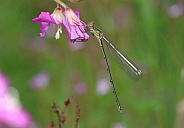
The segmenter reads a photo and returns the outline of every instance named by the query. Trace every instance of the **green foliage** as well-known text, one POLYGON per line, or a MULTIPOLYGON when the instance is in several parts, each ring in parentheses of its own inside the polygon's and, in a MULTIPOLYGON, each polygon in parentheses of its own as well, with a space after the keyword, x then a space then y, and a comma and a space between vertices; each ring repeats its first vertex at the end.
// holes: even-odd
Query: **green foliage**
MULTIPOLYGON (((184 42, 183 34, 184 30, 184 21, 183 16, 176 18, 170 18, 167 12, 167 7, 173 3, 165 1, 160 3, 149 0, 130 0, 132 1, 122 0, 113 1, 111 0, 84 0, 76 4, 73 4, 65 0, 69 7, 75 10, 79 10, 81 14, 81 19, 87 22, 93 20, 96 24, 113 43, 134 62, 143 70, 143 79, 138 82, 132 80, 125 75, 113 61, 108 53, 108 55, 111 65, 110 65, 119 98, 123 108, 123 115, 119 114, 115 104, 113 94, 110 92, 103 96, 96 95, 96 85, 99 72, 103 70, 103 77, 108 76, 105 68, 101 65, 103 61, 102 53, 96 39, 91 35, 90 39, 85 44, 84 50, 76 51, 72 51, 69 46, 69 42, 63 26, 63 34, 59 40, 55 40, 54 37, 44 37, 39 40, 48 45, 46 49, 38 51, 33 50, 29 47, 39 35, 39 25, 30 21, 34 18, 38 16, 41 11, 53 11, 55 6, 55 2, 42 0, 34 0, 32 1, 2 1, 0 7, 1 20, 0 33, 0 69, 11 79, 11 85, 15 87, 20 93, 20 99, 23 105, 32 115, 36 123, 41 127, 48 127, 50 120, 49 114, 51 105, 53 100, 60 104, 68 97, 73 95, 78 99, 81 110, 81 117, 79 123, 79 128, 107 128, 112 127, 113 123, 119 122, 123 124, 128 128, 149 128, 153 127, 168 128, 172 128, 176 126, 176 107, 179 101, 183 98, 184 94, 183 78, 181 76, 181 72, 183 68, 184 60, 183 56, 184 42), (34 90, 29 87, 29 79, 41 71, 47 71, 51 77, 51 81, 48 87, 38 90, 34 90), (77 81, 83 81, 87 86, 87 92, 82 95, 77 95, 73 89, 77 81), (75 71, 79 72, 80 76, 76 77, 74 81, 72 75, 75 71)), ((68 120, 72 122, 66 125, 71 128, 75 121, 68 120)), ((70 116, 73 118, 74 111, 70 116)))

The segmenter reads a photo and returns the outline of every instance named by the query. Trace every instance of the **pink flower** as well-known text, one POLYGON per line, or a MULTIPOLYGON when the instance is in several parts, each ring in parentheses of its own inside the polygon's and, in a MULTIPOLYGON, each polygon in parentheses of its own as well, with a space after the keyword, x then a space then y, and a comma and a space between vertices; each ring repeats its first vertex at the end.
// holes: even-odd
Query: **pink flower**
POLYGON ((51 15, 49 12, 41 12, 41 15, 40 13, 39 17, 33 19, 32 21, 38 23, 40 23, 40 27, 41 31, 40 35, 41 37, 45 36, 45 35, 51 24, 55 25, 59 28, 58 29, 55 35, 55 38, 58 39, 60 38, 60 34, 62 34, 62 24, 65 26, 68 36, 70 40, 70 42, 74 43, 74 42, 79 40, 80 41, 84 42, 85 41, 89 38, 89 35, 84 30, 87 25, 82 21, 79 18, 79 12, 77 11, 74 12, 72 9, 68 8, 67 8, 64 10, 63 11, 61 7, 57 7, 51 15))
POLYGON ((82 94, 86 93, 87 89, 87 87, 85 83, 81 82, 79 84, 78 82, 75 86, 75 91, 77 94, 81 94, 82 96, 82 94))
POLYGON ((101 79, 100 78, 97 82, 96 89, 97 94, 102 96, 103 95, 104 95, 110 91, 110 84, 108 79, 104 78, 101 79))
POLYGON ((9 81, 7 77, 3 75, 3 74, 0 70, 0 97, 4 96, 7 92, 8 91, 10 82, 9 81))
POLYGON ((122 124, 122 123, 116 122, 118 123, 114 123, 112 126, 112 128, 125 128, 127 127, 122 124))
POLYGON ((48 73, 45 72, 41 72, 31 78, 30 83, 30 87, 34 89, 40 89, 45 87, 49 85, 50 79, 50 77, 48 73))
POLYGON ((8 78, 5 77, 0 71, 0 87, 2 90, 0 92, 0 126, 6 127, 19 128, 27 128, 31 127, 32 123, 33 123, 31 117, 27 111, 25 111, 16 95, 17 95, 17 90, 9 86, 9 82, 8 78))
POLYGON ((45 36, 46 33, 49 28, 50 24, 54 24, 59 25, 60 24, 58 20, 54 19, 53 16, 51 16, 49 12, 41 12, 41 13, 38 18, 35 18, 31 21, 35 22, 40 23, 40 27, 41 31, 40 35, 41 37, 45 36))
POLYGON ((70 40, 70 42, 74 43, 76 40, 83 41, 83 42, 87 40, 89 37, 89 35, 85 32, 84 28, 85 29, 87 25, 82 21, 79 19, 80 17, 79 11, 73 11, 72 9, 68 8, 64 11, 65 17, 63 17, 63 23, 67 31, 68 36, 70 40))
POLYGON ((184 12, 184 8, 182 3, 180 2, 176 3, 178 4, 170 5, 172 6, 168 7, 167 12, 169 17, 173 18, 177 18, 181 16, 182 16, 182 15, 184 12))

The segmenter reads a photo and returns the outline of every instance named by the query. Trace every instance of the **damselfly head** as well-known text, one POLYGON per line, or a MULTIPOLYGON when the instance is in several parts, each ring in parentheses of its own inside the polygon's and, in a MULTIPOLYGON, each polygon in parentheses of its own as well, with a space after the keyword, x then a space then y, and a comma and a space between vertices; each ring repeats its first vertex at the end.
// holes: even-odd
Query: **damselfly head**
POLYGON ((93 22, 95 21, 90 21, 88 24, 88 28, 93 28, 95 23, 93 22))
POLYGON ((85 29, 85 32, 90 31, 93 35, 93 32, 92 32, 94 28, 94 21, 90 21, 85 29))

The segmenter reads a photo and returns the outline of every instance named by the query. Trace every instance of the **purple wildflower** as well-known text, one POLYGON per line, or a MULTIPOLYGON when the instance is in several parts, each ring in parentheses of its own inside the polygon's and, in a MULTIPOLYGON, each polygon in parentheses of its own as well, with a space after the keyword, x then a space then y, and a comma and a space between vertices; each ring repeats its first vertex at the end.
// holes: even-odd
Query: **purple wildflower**
POLYGON ((46 33, 49 28, 50 24, 54 24, 59 25, 60 24, 58 20, 54 19, 54 17, 49 14, 51 13, 47 12, 41 12, 41 13, 38 18, 35 18, 31 21, 38 23, 40 23, 40 27, 41 31, 40 36, 41 37, 45 36, 46 33))
POLYGON ((24 109, 21 105, 19 101, 19 100, 15 94, 16 94, 16 90, 10 91, 14 88, 11 89, 10 85, 9 87, 9 82, 8 78, 1 73, 3 72, 0 72, 0 89, 1 87, 0 96, 0 126, 6 127, 22 128, 26 128, 31 127, 32 123, 33 123, 31 117, 28 112, 24 110, 24 109))
POLYGON ((119 122, 115 123, 112 125, 112 128, 127 128, 121 123, 117 123, 119 122))
POLYGON ((52 24, 58 27, 58 29, 55 35, 55 38, 58 39, 60 38, 60 34, 62 33, 62 23, 65 27, 67 32, 67 34, 70 40, 70 42, 74 43, 76 41, 82 41, 82 42, 86 41, 89 37, 89 35, 84 30, 87 25, 82 21, 79 18, 79 13, 80 12, 76 11, 71 10, 73 9, 67 8, 64 10, 60 7, 58 6, 51 15, 49 12, 41 12, 41 13, 38 17, 33 19, 32 21, 38 23, 40 23, 40 27, 41 31, 40 35, 41 37, 45 36, 45 35, 49 28, 51 24, 52 24))
POLYGON ((70 42, 74 43, 77 39, 77 41, 82 41, 82 42, 86 41, 89 37, 89 35, 84 31, 86 30, 84 30, 87 25, 82 21, 79 19, 80 17, 79 11, 73 11, 72 9, 68 8, 64 11, 64 12, 63 23, 67 31, 68 36, 70 40, 70 42))
POLYGON ((178 4, 170 5, 172 6, 168 7, 167 12, 169 17, 173 18, 177 18, 181 16, 183 14, 184 10, 184 8, 182 4, 180 3, 176 3, 178 4))
POLYGON ((86 87, 85 83, 79 82, 81 83, 77 83, 75 86, 75 91, 77 94, 81 94, 81 95, 85 93, 86 93, 87 89, 87 85, 86 87))
POLYGON ((109 92, 110 88, 110 85, 108 79, 104 78, 97 81, 97 86, 96 90, 98 95, 104 95, 109 92))
POLYGON ((40 72, 40 73, 36 75, 31 78, 30 83, 31 88, 35 89, 39 89, 44 87, 48 85, 50 81, 50 77, 48 73, 44 72, 40 72))

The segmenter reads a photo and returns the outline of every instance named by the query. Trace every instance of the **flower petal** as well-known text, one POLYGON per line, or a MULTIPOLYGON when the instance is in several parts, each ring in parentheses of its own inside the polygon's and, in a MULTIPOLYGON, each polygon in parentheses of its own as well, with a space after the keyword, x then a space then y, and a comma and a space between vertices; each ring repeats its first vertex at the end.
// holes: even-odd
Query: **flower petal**
POLYGON ((77 16, 80 20, 80 12, 78 10, 74 10, 74 12, 77 16))
POLYGON ((39 23, 42 22, 46 22, 56 24, 60 24, 59 21, 58 21, 51 16, 49 12, 41 12, 41 13, 38 17, 33 19, 32 21, 35 22, 39 23))
POLYGON ((60 22, 56 20, 53 16, 51 16, 49 12, 41 12, 41 13, 38 17, 33 19, 32 21, 38 23, 40 23, 40 31, 41 29, 40 37, 46 36, 45 35, 46 33, 49 28, 50 24, 58 24, 56 25, 60 24, 60 22))
POLYGON ((69 18, 66 17, 68 16, 66 13, 64 17, 63 15, 63 25, 65 26, 68 36, 70 40, 70 42, 74 43, 77 40, 79 40, 83 42, 87 40, 89 37, 89 35, 84 31, 86 30, 84 30, 87 25, 82 21, 80 21, 79 17, 80 15, 78 11, 75 11, 75 14, 72 10, 73 13, 68 13, 73 15, 69 15, 69 18), (72 16, 75 15, 73 19, 73 17, 70 16, 72 16), (69 19, 71 20, 68 20, 69 19), (75 20, 76 19, 78 20, 75 20))
POLYGON ((46 33, 49 28, 50 24, 51 23, 45 22, 41 22, 40 26, 41 34, 40 32, 40 37, 46 36, 45 35, 46 33))
MULTIPOLYGON (((74 22, 74 21, 78 23, 80 23, 80 19, 79 18, 74 12, 71 8, 67 8, 64 13, 65 13, 66 18, 71 25, 75 25, 74 22)), ((79 11, 78 14, 79 16, 79 11)))
POLYGON ((53 18, 61 23, 62 23, 62 19, 63 13, 62 9, 59 7, 58 8, 57 7, 51 15, 53 18))

